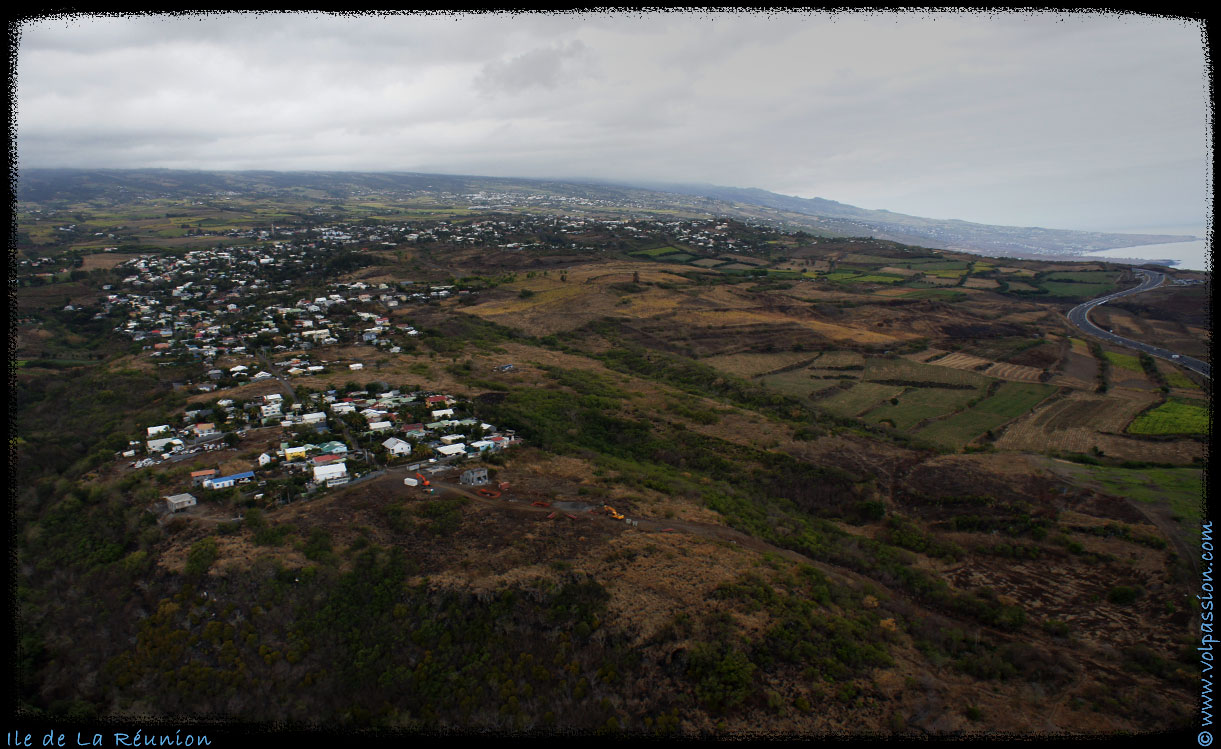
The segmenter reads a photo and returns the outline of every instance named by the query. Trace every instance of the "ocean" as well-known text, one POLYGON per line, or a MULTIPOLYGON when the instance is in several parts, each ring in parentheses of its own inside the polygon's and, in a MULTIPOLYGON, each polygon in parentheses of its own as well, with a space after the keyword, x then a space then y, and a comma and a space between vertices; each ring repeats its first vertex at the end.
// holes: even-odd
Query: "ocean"
POLYGON ((1130 227, 1122 229, 1109 229, 1104 231, 1120 233, 1163 234, 1193 235, 1202 239, 1183 242, 1137 246, 1097 251, 1087 254, 1092 257, 1108 258, 1117 262, 1131 258, 1141 262, 1155 260, 1176 260, 1174 268, 1182 270, 1210 270, 1210 253, 1205 228, 1201 226, 1191 227, 1177 226, 1161 227, 1130 227))

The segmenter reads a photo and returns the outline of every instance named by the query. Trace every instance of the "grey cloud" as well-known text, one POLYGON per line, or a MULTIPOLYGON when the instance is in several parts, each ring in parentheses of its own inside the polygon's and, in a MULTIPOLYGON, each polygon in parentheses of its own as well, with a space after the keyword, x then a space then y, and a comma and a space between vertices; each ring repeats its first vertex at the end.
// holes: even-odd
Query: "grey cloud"
POLYGON ((578 71, 572 61, 580 61, 587 53, 585 45, 579 40, 573 40, 566 43, 532 50, 505 61, 490 62, 484 66, 473 82, 476 89, 486 94, 516 93, 533 88, 556 89, 562 82, 575 76, 578 71))

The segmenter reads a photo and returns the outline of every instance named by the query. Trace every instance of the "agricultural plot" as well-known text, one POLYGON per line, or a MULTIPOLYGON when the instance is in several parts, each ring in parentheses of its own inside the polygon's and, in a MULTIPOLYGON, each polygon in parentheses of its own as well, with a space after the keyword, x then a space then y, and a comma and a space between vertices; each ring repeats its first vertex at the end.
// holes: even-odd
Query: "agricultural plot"
POLYGON ((1118 396, 1075 391, 1063 398, 1051 401, 1033 411, 1029 417, 1009 426, 996 444, 1003 449, 1040 451, 1052 450, 1064 452, 1087 453, 1099 444, 1100 435, 1122 433, 1129 421, 1153 402, 1154 395, 1118 396))
POLYGON ((1117 282, 1121 274, 1117 272, 1095 271, 1077 271, 1075 272, 1057 272, 1048 274, 1045 278, 1049 281, 1065 281, 1092 284, 1107 284, 1112 285, 1117 282))
POLYGON ((851 351, 829 351, 823 353, 815 362, 816 367, 824 369, 860 369, 864 367, 866 362, 864 355, 851 351))
POLYGON ((968 278, 962 283, 965 287, 969 288, 989 290, 999 288, 999 283, 993 279, 977 278, 968 278))
POLYGON ((993 395, 985 398, 968 410, 959 412, 917 431, 916 435, 938 445, 949 448, 959 448, 987 432, 995 429, 1033 409, 1037 404, 1055 392, 1055 387, 1037 384, 1005 382, 1001 385, 993 395))
POLYGON ((1128 433, 1140 435, 1208 434, 1208 412, 1203 402, 1191 400, 1172 399, 1140 415, 1132 421, 1128 428, 1128 433))
POLYGON ((934 276, 926 274, 923 278, 922 281, 933 286, 945 287, 952 286, 957 286, 961 276, 945 277, 934 276))
POLYGON ((1110 284, 1101 284, 1043 281, 1041 285, 1050 295, 1067 299, 1080 300, 1086 300, 1103 295, 1113 290, 1114 286, 1110 284))
POLYGON ((1104 356, 1113 366, 1139 373, 1143 373, 1144 371, 1137 356, 1109 351, 1104 351, 1104 356))
POLYGON ((852 279, 856 283, 896 283, 904 280, 902 276, 872 274, 868 274, 852 279))
POLYGON ((909 277, 919 274, 919 271, 911 269, 892 266, 884 266, 878 269, 880 273, 885 273, 909 277))
POLYGON ((767 387, 780 393, 804 400, 810 401, 820 397, 822 393, 837 386, 836 380, 814 379, 808 372, 799 369, 791 371, 762 377, 757 380, 767 387))
POLYGON ((864 413, 879 403, 900 396, 906 388, 902 386, 862 382, 858 382, 848 389, 822 399, 818 403, 819 407, 837 416, 849 417, 864 413))
POLYGON ((992 365, 992 361, 960 352, 954 352, 937 360, 934 365, 969 371, 981 371, 992 365))
MULTIPOLYGON (((903 298, 912 299, 932 299, 951 302, 960 301, 965 298, 965 294, 959 292, 946 289, 920 289, 911 291, 903 295, 903 298)), ((953 285, 953 281, 947 281, 947 285, 953 285)))
POLYGON ((1195 390, 1199 390, 1199 386, 1174 366, 1159 360, 1157 364, 1158 369, 1171 387, 1195 390))
POLYGON ((968 272, 964 269, 927 270, 924 268, 920 268, 927 276, 931 276, 939 278, 956 279, 960 278, 968 272))
POLYGON ((1022 365, 1007 363, 996 363, 983 372, 988 376, 999 379, 1026 382, 1039 382, 1043 374, 1043 370, 1022 365))
POLYGON ((934 348, 929 348, 921 351, 903 355, 904 358, 921 363, 929 363, 937 358, 942 357, 948 354, 946 351, 934 348))
POLYGON ((748 378, 772 372, 785 367, 811 361, 815 358, 808 352, 779 352, 777 353, 742 353, 717 355, 701 360, 705 363, 717 369, 736 376, 748 378))
POLYGON ((1009 290, 1013 291, 1030 292, 1035 292, 1039 291, 1039 288, 1030 284, 1020 281, 1010 280, 1006 279, 1009 290))
POLYGON ((636 251, 629 254, 636 256, 655 258, 661 257, 667 255, 685 252, 682 249, 670 246, 663 247, 636 251))
POLYGON ((888 422, 896 428, 904 431, 912 429, 925 420, 941 417, 965 409, 971 400, 979 396, 980 391, 938 388, 908 388, 898 399, 898 404, 886 402, 868 411, 862 418, 872 423, 888 422))
POLYGON ((954 388, 985 388, 991 381, 986 377, 977 373, 941 366, 939 361, 933 364, 924 364, 905 359, 870 358, 867 363, 864 379, 868 381, 888 381, 922 385, 935 387, 939 385, 954 388))
POLYGON ((714 268, 725 264, 724 260, 713 258, 703 258, 705 259, 696 260, 690 263, 691 265, 704 268, 714 268))

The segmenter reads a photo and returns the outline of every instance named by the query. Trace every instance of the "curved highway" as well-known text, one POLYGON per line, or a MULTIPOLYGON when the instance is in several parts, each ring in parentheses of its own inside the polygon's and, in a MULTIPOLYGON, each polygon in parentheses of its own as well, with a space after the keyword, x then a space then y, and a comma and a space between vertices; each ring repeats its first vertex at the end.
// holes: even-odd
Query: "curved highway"
POLYGON ((1136 287, 1094 299, 1077 306, 1068 312, 1067 317, 1070 322, 1085 333, 1110 342, 1131 348, 1176 363, 1211 380, 1211 368, 1209 363, 1165 349, 1118 336, 1093 324, 1089 319, 1089 313, 1093 308, 1113 299, 1150 290, 1161 285, 1165 277, 1164 273, 1136 268, 1135 272, 1143 278, 1142 283, 1136 287))

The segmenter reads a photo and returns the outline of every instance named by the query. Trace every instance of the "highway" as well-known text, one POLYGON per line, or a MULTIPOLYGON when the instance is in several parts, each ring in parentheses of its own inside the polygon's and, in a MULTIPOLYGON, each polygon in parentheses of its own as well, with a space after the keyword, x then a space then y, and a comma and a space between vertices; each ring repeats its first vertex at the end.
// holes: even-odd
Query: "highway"
POLYGON ((1211 368, 1209 363, 1165 349, 1122 337, 1094 325, 1089 319, 1089 312, 1096 307, 1113 299, 1150 290, 1159 286, 1164 282, 1165 274, 1155 271, 1138 269, 1134 271, 1143 278, 1142 283, 1136 287, 1094 299, 1077 306, 1068 312, 1067 317, 1072 324, 1084 332, 1106 341, 1127 347, 1176 363, 1211 380, 1211 368))

